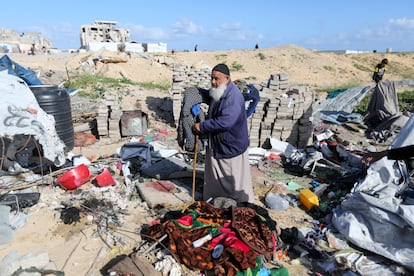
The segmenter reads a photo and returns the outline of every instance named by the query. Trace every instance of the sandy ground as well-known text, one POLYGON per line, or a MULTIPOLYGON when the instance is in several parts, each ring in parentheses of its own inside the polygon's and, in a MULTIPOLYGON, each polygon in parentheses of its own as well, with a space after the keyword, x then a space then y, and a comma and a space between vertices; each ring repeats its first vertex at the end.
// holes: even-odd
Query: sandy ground
MULTIPOLYGON (((213 66, 220 62, 242 65, 242 70, 232 72, 232 79, 248 78, 254 83, 265 83, 271 74, 288 73, 291 82, 323 90, 349 85, 371 84, 371 69, 383 58, 387 57, 390 61, 390 69, 386 75, 385 79, 401 79, 407 77, 397 72, 411 72, 414 54, 379 54, 341 55, 333 53, 322 53, 298 47, 293 44, 274 48, 253 50, 197 52, 176 52, 175 54, 155 55, 149 58, 134 54, 127 56, 105 52, 72 54, 44 55, 31 56, 16 54, 8 55, 21 65, 36 70, 46 83, 58 84, 72 75, 83 72, 100 73, 106 76, 118 78, 125 77, 138 82, 172 83, 172 66, 175 62, 195 66, 213 66), (123 58, 126 62, 92 65, 87 61, 96 56, 123 58), (51 77, 45 77, 45 72, 51 72, 51 77)), ((14 231, 13 243, 0 246, 0 259, 15 250, 21 255, 32 253, 38 254, 46 252, 58 270, 63 270, 66 275, 100 275, 99 271, 105 263, 120 253, 130 253, 140 240, 135 230, 144 223, 150 222, 153 218, 146 205, 139 200, 132 202, 126 207, 129 214, 124 217, 125 222, 122 228, 126 245, 108 248, 96 234, 96 225, 85 218, 75 225, 64 225, 52 207, 59 204, 60 196, 67 198, 59 189, 53 189, 50 185, 38 188, 42 195, 39 204, 29 209, 29 217, 24 226, 14 231)), ((304 219, 309 217, 303 209, 290 207, 287 211, 270 211, 271 216, 275 219, 280 227, 285 228, 304 224, 304 219)), ((125 141, 112 143, 105 140, 88 147, 76 147, 73 152, 87 157, 112 155, 125 141)), ((261 196, 270 188, 263 183, 277 183, 259 172, 254 174, 256 201, 258 205, 262 205, 261 196)), ((291 275, 306 275, 310 269, 302 265, 295 265, 285 262, 291 275)), ((277 181, 288 182, 292 181, 305 182, 310 180, 284 174, 277 181)), ((169 129, 170 133, 166 140, 175 141, 174 129, 155 122, 156 127, 169 129)), ((141 104, 145 105, 145 96, 154 96, 153 90, 141 93, 141 104)), ((159 97, 168 96, 168 92, 157 92, 159 97)))
MULTIPOLYGON (((414 53, 380 53, 342 54, 314 51, 294 45, 284 45, 271 48, 222 51, 179 52, 144 56, 132 53, 131 55, 111 53, 105 51, 89 53, 68 53, 52 55, 38 55, 30 56, 19 54, 8 54, 12 59, 25 67, 32 68, 42 76, 45 72, 53 72, 66 79, 72 75, 81 72, 98 73, 117 78, 125 77, 137 82, 148 81, 159 83, 171 83, 172 77, 172 64, 177 63, 192 66, 207 66, 212 67, 218 63, 226 63, 231 68, 238 64, 240 69, 232 72, 232 79, 250 78, 252 82, 267 82, 271 74, 287 73, 292 83, 309 86, 321 89, 340 87, 347 85, 358 85, 371 83, 372 70, 381 59, 388 58, 390 63, 384 79, 397 79, 412 78, 414 71, 412 67, 414 57, 414 53), (93 58, 101 58, 105 61, 112 60, 118 61, 109 64, 99 63, 94 67, 90 63, 93 58)), ((56 84, 55 80, 52 84, 56 84)))

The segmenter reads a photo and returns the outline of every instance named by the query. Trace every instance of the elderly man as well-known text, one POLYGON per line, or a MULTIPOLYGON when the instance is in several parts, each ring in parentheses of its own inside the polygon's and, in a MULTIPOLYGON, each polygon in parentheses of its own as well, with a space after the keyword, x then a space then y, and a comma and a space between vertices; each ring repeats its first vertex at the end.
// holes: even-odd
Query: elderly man
POLYGON ((254 203, 254 197, 249 162, 248 150, 249 142, 245 106, 245 102, 243 96, 235 84, 231 81, 229 68, 224 64, 218 64, 212 69, 211 78, 211 83, 212 87, 209 91, 209 105, 208 118, 204 121, 199 123, 195 123, 193 127, 194 132, 198 134, 207 134, 209 138, 206 153, 203 197, 204 201, 210 198, 223 197, 231 198, 239 202, 247 202, 254 203))

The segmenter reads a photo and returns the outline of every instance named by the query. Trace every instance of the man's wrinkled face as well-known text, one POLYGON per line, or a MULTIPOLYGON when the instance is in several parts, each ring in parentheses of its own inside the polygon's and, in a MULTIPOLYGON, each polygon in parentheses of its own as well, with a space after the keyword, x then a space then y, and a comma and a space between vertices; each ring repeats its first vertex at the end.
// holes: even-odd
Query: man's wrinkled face
POLYGON ((211 84, 213 88, 217 88, 218 87, 222 84, 226 84, 228 83, 230 78, 229 76, 222 73, 218 71, 212 71, 211 78, 211 84))

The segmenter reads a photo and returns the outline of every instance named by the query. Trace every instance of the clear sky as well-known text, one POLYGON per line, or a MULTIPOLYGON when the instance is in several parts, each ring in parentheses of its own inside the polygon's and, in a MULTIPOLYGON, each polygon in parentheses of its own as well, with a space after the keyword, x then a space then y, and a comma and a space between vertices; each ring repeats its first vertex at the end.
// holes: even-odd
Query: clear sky
POLYGON ((97 20, 108 20, 118 22, 118 27, 131 29, 131 40, 150 43, 162 42, 167 44, 168 50, 192 50, 197 43, 199 50, 220 50, 253 48, 257 42, 260 48, 265 48, 289 44, 293 44, 310 49, 329 50, 360 50, 384 52, 388 47, 395 51, 414 51, 414 0, 408 0, 349 0, 345 1, 325 0, 240 0, 236 1, 230 0, 148 0, 144 1, 136 0, 82 0, 51 1, 47 0, 32 1, 23 0, 19 1, 2 1, 0 8, 0 28, 9 28, 19 32, 37 31, 51 41, 53 48, 80 48, 80 29, 82 25, 90 24, 97 20))

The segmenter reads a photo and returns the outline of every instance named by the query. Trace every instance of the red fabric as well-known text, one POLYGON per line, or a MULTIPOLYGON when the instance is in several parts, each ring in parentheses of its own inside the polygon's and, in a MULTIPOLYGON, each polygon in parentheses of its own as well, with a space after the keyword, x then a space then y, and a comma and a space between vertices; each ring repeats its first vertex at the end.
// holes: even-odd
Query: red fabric
POLYGON ((239 239, 238 240, 236 232, 235 232, 229 228, 224 227, 217 230, 222 234, 212 239, 210 246, 212 248, 214 248, 217 244, 221 243, 226 247, 230 247, 238 249, 246 253, 250 251, 250 247, 248 246, 243 242, 239 239))
POLYGON ((192 224, 192 220, 193 220, 192 216, 188 215, 185 215, 175 220, 180 224, 186 226, 191 226, 192 224))
POLYGON ((277 250, 277 240, 275 236, 275 234, 276 233, 272 232, 272 238, 274 246, 273 251, 274 252, 278 251, 277 250))

